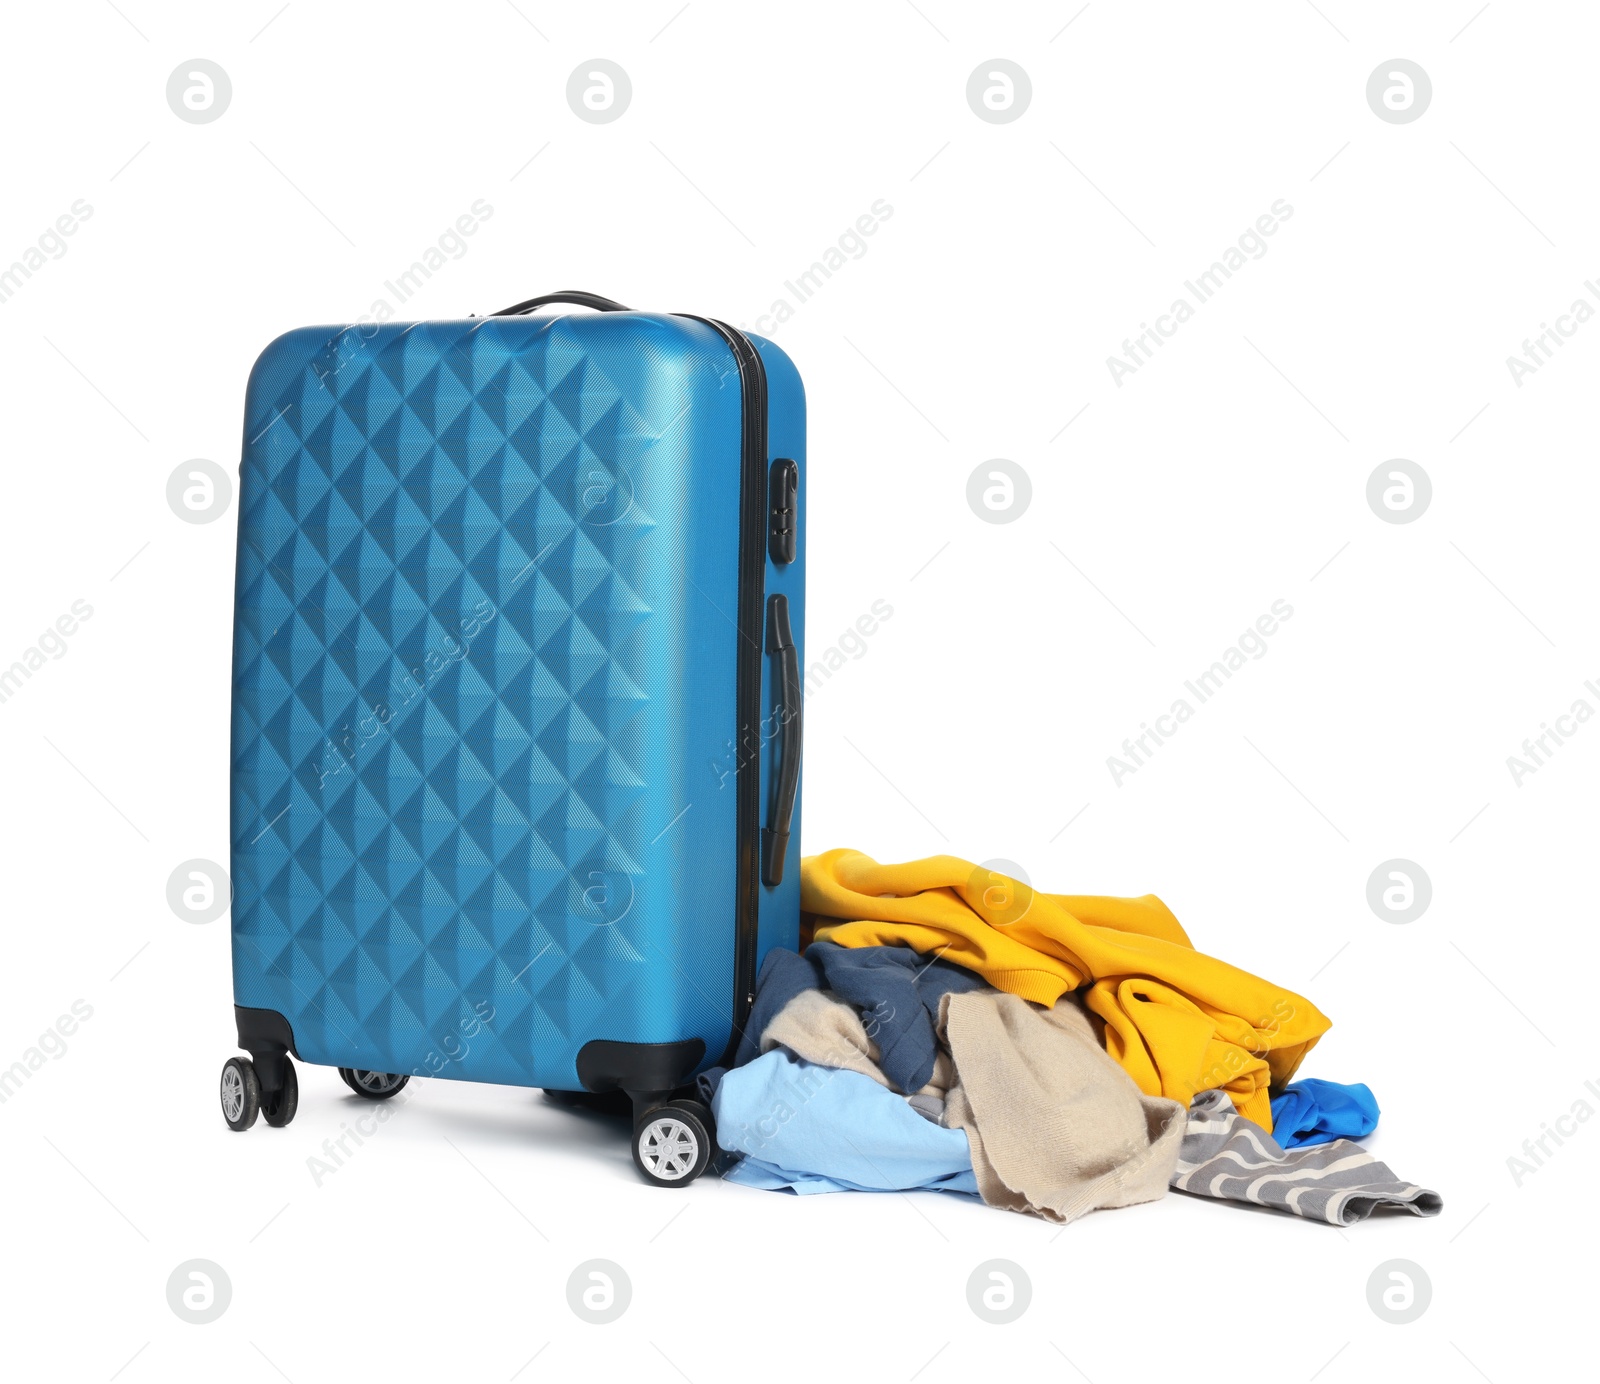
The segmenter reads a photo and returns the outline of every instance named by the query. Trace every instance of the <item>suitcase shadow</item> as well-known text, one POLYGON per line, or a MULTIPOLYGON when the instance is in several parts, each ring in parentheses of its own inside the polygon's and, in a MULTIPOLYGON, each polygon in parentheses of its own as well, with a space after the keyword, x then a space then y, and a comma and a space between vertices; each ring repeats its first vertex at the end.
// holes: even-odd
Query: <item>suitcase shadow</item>
MULTIPOLYGON (((561 1150, 613 1162, 632 1174, 630 1144, 632 1125, 631 1101, 623 1092, 600 1093, 532 1092, 533 1112, 520 1100, 469 1107, 435 1105, 411 1107, 414 1111, 426 1109, 428 1121, 455 1133, 467 1134, 505 1145, 561 1150)), ((369 1110, 370 1102, 348 1093, 340 1105, 348 1110, 369 1110)))

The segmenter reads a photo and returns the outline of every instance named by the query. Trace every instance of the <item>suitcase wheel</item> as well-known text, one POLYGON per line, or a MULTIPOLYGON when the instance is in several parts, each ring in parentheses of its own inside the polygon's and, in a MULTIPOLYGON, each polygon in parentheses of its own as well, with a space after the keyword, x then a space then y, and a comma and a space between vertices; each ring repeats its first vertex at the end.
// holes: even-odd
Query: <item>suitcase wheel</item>
POLYGON ((709 1164, 714 1151, 713 1122, 709 1109, 697 1100, 683 1099, 671 1101, 648 1111, 636 1120, 633 1135, 633 1156, 635 1164, 648 1181, 659 1186, 685 1186, 699 1176, 709 1164))
POLYGON ((410 1075, 385 1073, 345 1068, 339 1068, 339 1074, 349 1088, 359 1096, 372 1100, 388 1100, 406 1086, 410 1075))
POLYGON ((219 1088, 220 1102, 225 1121, 232 1130, 241 1132, 250 1128, 260 1114, 271 1127, 284 1127, 294 1119, 298 1108, 298 1080, 294 1064, 284 1055, 282 1084, 276 1092, 264 1092, 254 1061, 249 1058, 229 1058, 222 1070, 219 1088))
POLYGON ((233 1131, 245 1131, 253 1125, 261 1108, 261 1096, 259 1082, 252 1062, 248 1058, 232 1057, 223 1066, 220 1081, 220 1102, 225 1121, 233 1131))
POLYGON ((283 1060, 283 1084, 277 1093, 261 1093, 261 1112, 269 1127, 285 1127, 294 1119, 298 1106, 298 1080, 293 1062, 286 1057, 283 1060))

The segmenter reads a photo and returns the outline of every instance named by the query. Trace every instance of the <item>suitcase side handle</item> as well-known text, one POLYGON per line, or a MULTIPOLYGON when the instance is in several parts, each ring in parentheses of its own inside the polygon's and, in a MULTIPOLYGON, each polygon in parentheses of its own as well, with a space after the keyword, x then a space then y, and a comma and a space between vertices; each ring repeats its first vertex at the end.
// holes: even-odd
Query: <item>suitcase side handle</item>
POLYGON ((557 291, 518 303, 490 315, 496 316, 529 314, 546 304, 564 303, 587 307, 601 312, 630 311, 626 306, 608 298, 583 291, 557 291))
POLYGON ((762 831, 762 878, 767 886, 781 885, 799 785, 803 737, 801 677, 798 650, 793 641, 787 596, 775 593, 768 598, 767 652, 777 657, 782 699, 778 734, 779 766, 768 826, 762 831))

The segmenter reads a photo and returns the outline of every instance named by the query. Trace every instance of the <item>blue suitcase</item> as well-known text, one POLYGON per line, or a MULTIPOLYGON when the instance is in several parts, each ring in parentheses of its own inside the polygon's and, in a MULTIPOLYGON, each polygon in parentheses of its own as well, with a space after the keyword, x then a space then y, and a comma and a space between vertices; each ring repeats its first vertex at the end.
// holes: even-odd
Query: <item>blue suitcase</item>
POLYGON ((295 329, 267 346, 249 378, 241 475, 231 742, 232 953, 239 1056, 221 1074, 222 1113, 233 1128, 289 1122, 299 1099, 293 1058, 336 1068, 357 1097, 388 1099, 415 1074, 632 1099, 635 1164, 654 1183, 686 1185, 715 1152, 709 1110, 682 1092, 738 1040, 765 951, 798 945, 805 424, 800 375, 777 346, 705 318, 631 311, 595 295, 559 292, 472 320, 295 329), (531 314, 551 302, 600 310, 557 316, 531 314))

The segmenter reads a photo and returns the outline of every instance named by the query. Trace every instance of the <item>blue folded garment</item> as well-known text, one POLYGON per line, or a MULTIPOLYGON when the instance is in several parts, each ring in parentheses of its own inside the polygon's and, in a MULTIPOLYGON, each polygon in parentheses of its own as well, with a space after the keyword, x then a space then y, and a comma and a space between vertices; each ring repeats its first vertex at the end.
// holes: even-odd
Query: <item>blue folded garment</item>
POLYGON ((789 1189, 802 1194, 846 1190, 941 1190, 978 1194, 966 1134, 931 1123, 894 1092, 858 1073, 821 1066, 793 1058, 780 1048, 723 1075, 712 1099, 719 1146, 745 1156, 726 1176, 728 1180, 766 1189, 789 1189))
POLYGON ((1292 1084, 1271 1101, 1274 1140, 1284 1149, 1329 1142, 1340 1137, 1358 1138, 1371 1133, 1377 1127, 1380 1111, 1372 1091, 1364 1084, 1344 1084, 1312 1078, 1292 1084))
POLYGON ((963 967, 898 946, 848 948, 818 940, 801 955, 777 947, 767 953, 758 980, 755 1002, 733 1065, 741 1066, 757 1057, 760 1035, 795 995, 806 989, 827 989, 858 1011, 868 1034, 879 1044, 882 1071, 903 1092, 914 1093, 930 1081, 938 1051, 935 1029, 941 997, 946 993, 964 993, 987 986, 982 976, 963 967))

